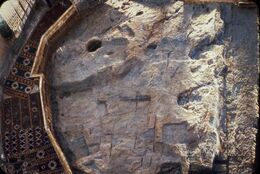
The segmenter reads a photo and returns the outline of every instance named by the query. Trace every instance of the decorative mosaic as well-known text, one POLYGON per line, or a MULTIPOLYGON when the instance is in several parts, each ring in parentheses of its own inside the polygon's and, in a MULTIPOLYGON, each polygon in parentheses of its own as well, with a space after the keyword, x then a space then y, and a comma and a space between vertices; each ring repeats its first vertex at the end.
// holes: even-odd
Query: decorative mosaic
POLYGON ((2 138, 5 160, 5 172, 9 174, 20 174, 24 173, 31 174, 61 174, 65 172, 44 128, 43 117, 38 82, 36 79, 30 78, 32 68, 41 36, 45 33, 50 26, 66 11, 71 4, 69 1, 60 1, 49 10, 38 24, 28 41, 25 44, 21 50, 9 74, 4 81, 4 99, 1 105, 1 124, 2 138))

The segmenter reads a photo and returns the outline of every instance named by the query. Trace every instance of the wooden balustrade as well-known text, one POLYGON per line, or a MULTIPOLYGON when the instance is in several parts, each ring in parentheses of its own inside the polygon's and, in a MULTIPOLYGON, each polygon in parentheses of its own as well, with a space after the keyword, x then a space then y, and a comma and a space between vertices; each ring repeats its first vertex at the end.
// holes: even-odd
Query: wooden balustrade
POLYGON ((60 147, 58 142, 55 136, 52 124, 52 114, 51 109, 50 96, 49 87, 46 79, 44 73, 45 68, 50 44, 61 35, 62 31, 66 28, 69 21, 78 17, 80 17, 79 16, 76 9, 75 8, 73 4, 42 36, 40 42, 33 66, 31 74, 31 78, 37 79, 39 82, 39 86, 41 105, 43 112, 44 127, 56 152, 63 167, 66 174, 72 174, 72 172, 64 154, 61 148, 60 147))

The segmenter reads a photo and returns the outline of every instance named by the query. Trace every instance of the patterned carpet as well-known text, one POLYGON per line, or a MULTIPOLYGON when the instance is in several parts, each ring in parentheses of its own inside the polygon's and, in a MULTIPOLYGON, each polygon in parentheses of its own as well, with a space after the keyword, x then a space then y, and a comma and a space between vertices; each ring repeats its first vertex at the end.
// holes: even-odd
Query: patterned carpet
POLYGON ((10 72, 10 73, 4 81, 4 100, 1 105, 1 126, 3 147, 5 158, 5 165, 6 173, 11 174, 57 174, 65 173, 64 172, 63 168, 54 149, 51 144, 47 134, 44 129, 42 111, 39 90, 38 81, 30 77, 31 70, 33 65, 39 42, 41 37, 47 30, 66 10, 71 5, 69 1, 59 1, 59 2, 49 10, 38 24, 29 39, 21 50, 10 72))

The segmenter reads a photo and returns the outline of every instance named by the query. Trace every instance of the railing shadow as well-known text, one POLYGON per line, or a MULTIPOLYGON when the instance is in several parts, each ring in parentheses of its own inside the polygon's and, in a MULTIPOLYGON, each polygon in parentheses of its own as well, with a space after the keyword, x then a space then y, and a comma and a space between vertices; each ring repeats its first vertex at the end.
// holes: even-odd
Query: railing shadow
POLYGON ((48 45, 54 42, 58 38, 60 34, 65 31, 64 26, 69 26, 70 21, 74 21, 71 19, 79 17, 78 16, 77 11, 73 5, 71 5, 67 11, 45 32, 41 38, 36 55, 31 74, 31 78, 32 78, 39 81, 39 86, 41 105, 43 112, 43 118, 45 131, 46 131, 54 148, 63 167, 65 172, 69 174, 72 173, 72 172, 64 154, 57 141, 55 135, 53 128, 52 121, 52 116, 50 99, 50 95, 48 83, 46 80, 44 72, 46 64, 47 58, 46 60, 46 56, 50 50, 48 45))

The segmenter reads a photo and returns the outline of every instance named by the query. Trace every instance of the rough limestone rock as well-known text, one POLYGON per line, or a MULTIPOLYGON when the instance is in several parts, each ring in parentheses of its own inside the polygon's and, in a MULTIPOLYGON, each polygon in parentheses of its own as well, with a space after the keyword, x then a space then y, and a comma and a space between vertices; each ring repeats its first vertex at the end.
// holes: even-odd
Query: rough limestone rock
POLYGON ((218 158, 229 159, 229 163, 223 169, 235 174, 240 173, 251 173, 255 154, 256 121, 258 116, 257 105, 257 62, 258 56, 257 13, 256 9, 242 9, 229 5, 214 4, 202 5, 184 5, 182 1, 108 0, 105 5, 99 7, 87 16, 82 16, 80 23, 74 26, 62 41, 49 63, 52 89, 53 113, 55 129, 60 143, 75 173, 112 174, 148 174, 187 173, 192 170, 198 171, 214 169, 214 159, 218 158), (191 166, 197 166, 196 170, 191 166))

